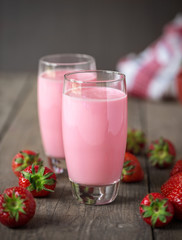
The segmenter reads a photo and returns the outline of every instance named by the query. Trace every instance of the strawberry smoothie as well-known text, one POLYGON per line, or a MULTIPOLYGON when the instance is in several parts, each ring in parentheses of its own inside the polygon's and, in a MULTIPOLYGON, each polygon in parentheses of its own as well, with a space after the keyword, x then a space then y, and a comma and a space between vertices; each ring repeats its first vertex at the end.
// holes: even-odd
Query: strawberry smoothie
MULTIPOLYGON (((46 71, 41 74, 38 79, 38 107, 40 127, 43 144, 47 157, 61 158, 65 158, 64 152, 62 134, 62 98, 63 86, 64 74, 69 72, 73 72, 73 69, 65 69, 67 70, 46 71)), ((95 80, 95 76, 92 72, 91 74, 86 73, 82 75, 84 81, 85 77, 89 81, 95 80)))
POLYGON ((43 144, 45 151, 47 156, 51 157, 60 158, 64 158, 64 152, 62 136, 62 95, 64 75, 68 71, 64 70, 58 70, 56 71, 48 71, 44 72, 39 76, 38 81, 38 107, 40 127, 43 144))
POLYGON ((124 158, 126 144, 127 128, 127 95, 120 90, 107 87, 94 87, 72 88, 63 94, 63 132, 66 161, 69 177, 71 181, 81 184, 96 186, 100 186, 109 185, 120 181, 121 174, 124 158))

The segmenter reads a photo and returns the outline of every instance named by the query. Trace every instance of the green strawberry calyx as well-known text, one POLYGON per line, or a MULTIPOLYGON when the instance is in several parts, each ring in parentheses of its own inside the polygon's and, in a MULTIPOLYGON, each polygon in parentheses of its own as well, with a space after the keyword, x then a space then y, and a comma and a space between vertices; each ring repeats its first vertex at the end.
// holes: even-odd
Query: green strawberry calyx
POLYGON ((23 208, 25 207, 24 201, 25 203, 26 199, 22 199, 21 196, 22 195, 16 196, 15 192, 14 190, 11 197, 6 194, 4 194, 4 202, 3 204, 4 212, 8 212, 11 218, 14 218, 17 223, 19 219, 19 214, 20 212, 26 214, 26 213, 23 208))
POLYGON ((128 151, 131 151, 131 149, 133 153, 138 154, 141 152, 142 148, 143 145, 144 147, 145 141, 146 143, 145 137, 143 132, 139 130, 135 130, 129 129, 127 135, 127 147, 128 151))
POLYGON ((15 162, 19 164, 22 164, 15 169, 15 170, 20 172, 26 168, 27 167, 33 164, 42 166, 43 165, 43 161, 39 159, 39 154, 31 155, 33 154, 28 154, 24 152, 20 151, 19 153, 24 157, 19 157, 15 159, 15 162))
POLYGON ((169 147, 167 142, 161 137, 157 143, 153 143, 153 149, 151 149, 148 151, 149 155, 149 160, 154 167, 157 164, 162 167, 164 163, 166 163, 171 164, 173 160, 174 156, 173 155, 169 153, 169 147))
POLYGON ((22 174, 25 179, 29 180, 30 184, 27 188, 30 192, 34 190, 37 192, 44 190, 52 192, 55 192, 51 189, 49 189, 44 186, 46 185, 53 185, 55 183, 55 179, 49 177, 53 175, 53 172, 51 172, 44 174, 45 168, 46 167, 40 166, 39 167, 37 173, 35 170, 34 164, 32 164, 32 173, 31 173, 24 171, 21 172, 22 174))
POLYGON ((167 221, 167 217, 172 216, 172 214, 171 213, 167 211, 167 207, 168 207, 166 203, 167 203, 168 199, 157 199, 159 198, 154 199, 152 195, 149 195, 150 204, 149 206, 143 205, 141 205, 142 209, 143 209, 143 213, 142 214, 143 218, 147 218, 151 217, 151 223, 154 228, 157 221, 158 220, 159 220, 163 223, 166 223, 167 221))
POLYGON ((133 175, 135 167, 134 165, 130 165, 131 162, 132 161, 128 160, 124 162, 122 171, 121 180, 122 180, 125 175, 133 175))

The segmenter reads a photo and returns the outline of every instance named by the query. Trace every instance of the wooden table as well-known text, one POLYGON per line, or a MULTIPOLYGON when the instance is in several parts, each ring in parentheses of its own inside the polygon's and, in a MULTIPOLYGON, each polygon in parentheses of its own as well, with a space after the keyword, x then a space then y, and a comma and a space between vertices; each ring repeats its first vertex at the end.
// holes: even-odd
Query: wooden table
MULTIPOLYGON (((182 222, 175 220, 166 227, 162 229, 153 229, 142 221, 139 212, 139 204, 143 197, 149 192, 160 191, 160 186, 168 178, 170 170, 161 170, 151 167, 146 158, 144 156, 139 158, 145 171, 145 180, 139 183, 129 184, 121 184, 118 197, 112 204, 103 206, 91 206, 79 205, 72 197, 69 183, 66 174, 58 177, 56 190, 49 198, 36 199, 37 207, 35 216, 26 226, 20 229, 10 229, 0 224, 0 240, 43 239, 57 239, 102 240, 131 239, 141 240, 162 239, 175 240, 182 239, 182 222)), ((41 157, 47 162, 42 148, 39 130, 37 112, 36 85, 36 74, 28 73, 1 73, 0 76, 0 193, 7 187, 18 185, 18 181, 12 172, 11 167, 11 162, 13 157, 19 150, 26 149, 31 149, 40 152, 41 157)), ((149 142, 161 136, 169 138, 174 142, 177 152, 177 160, 182 156, 182 105, 174 101, 162 102, 155 103, 131 98, 128 104, 129 127, 133 127, 141 129, 145 132, 149 142)))

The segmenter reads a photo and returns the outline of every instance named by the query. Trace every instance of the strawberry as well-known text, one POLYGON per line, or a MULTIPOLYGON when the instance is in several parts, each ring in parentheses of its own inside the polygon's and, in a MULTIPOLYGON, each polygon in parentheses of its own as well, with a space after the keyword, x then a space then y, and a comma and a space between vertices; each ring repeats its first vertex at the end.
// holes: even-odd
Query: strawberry
POLYGON ((182 189, 181 185, 178 185, 174 188, 173 189, 167 197, 173 205, 175 213, 175 218, 180 219, 178 220, 182 220, 182 189))
POLYGON ((141 167, 140 163, 136 157, 133 154, 126 152, 125 155, 123 168, 121 178, 122 182, 137 182, 143 180, 144 176, 144 173, 142 168, 141 167))
POLYGON ((32 195, 29 191, 24 188, 20 187, 12 187, 7 189, 6 189, 3 194, 0 194, 0 222, 6 226, 11 227, 13 228, 22 226, 29 222, 32 217, 34 216, 36 208, 36 204, 34 199, 32 195))
POLYGON ((167 197, 176 186, 181 186, 182 188, 182 172, 180 172, 176 174, 169 178, 161 187, 161 191, 163 195, 167 197))
POLYGON ((50 192, 53 192, 55 188, 56 184, 56 176, 54 172, 50 169, 46 167, 35 165, 37 166, 31 165, 33 166, 29 166, 21 172, 21 174, 19 178, 19 186, 21 186, 25 188, 31 192, 34 197, 44 197, 50 194, 50 192))
POLYGON ((145 134, 140 130, 133 129, 129 129, 127 135, 127 142, 126 151, 137 155, 137 154, 141 154, 143 152, 145 145, 146 141, 145 134))
POLYGON ((172 219, 174 215, 174 210, 173 206, 169 200, 165 198, 162 194, 154 192, 154 193, 147 194, 143 199, 140 204, 140 208, 139 208, 141 216, 146 223, 154 227, 162 227, 168 224, 172 219))
POLYGON ((39 158, 39 154, 38 154, 35 152, 28 150, 23 150, 21 151, 15 155, 12 161, 12 169, 16 176, 18 177, 20 176, 20 172, 26 168, 27 167, 33 164, 38 165, 43 165, 43 161, 39 158))
POLYGON ((162 136, 159 140, 156 140, 151 143, 149 147, 148 154, 149 160, 153 166, 155 166, 159 168, 166 168, 170 166, 173 162, 174 158, 175 160, 176 152, 174 146, 168 139, 164 139, 162 136))
POLYGON ((176 174, 177 173, 182 172, 182 160, 178 160, 175 164, 171 172, 170 171, 170 176, 172 176, 176 174))

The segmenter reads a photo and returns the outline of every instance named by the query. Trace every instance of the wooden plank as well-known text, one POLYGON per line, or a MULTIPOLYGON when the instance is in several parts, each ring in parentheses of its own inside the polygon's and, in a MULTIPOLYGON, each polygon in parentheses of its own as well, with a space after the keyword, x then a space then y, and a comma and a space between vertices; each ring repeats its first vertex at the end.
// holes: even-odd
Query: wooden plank
MULTIPOLYGON (((31 239, 74 239, 100 239, 130 239, 134 240, 143 239, 152 240, 151 229, 146 227, 144 222, 141 220, 138 209, 141 199, 148 189, 147 176, 143 182, 132 184, 121 184, 118 197, 112 204, 104 206, 90 206, 80 205, 72 198, 70 187, 66 173, 58 178, 56 190, 50 197, 41 199, 36 199, 37 205, 37 210, 35 216, 29 224, 20 230, 8 229, 0 224, 0 231, 6 239, 22 240, 26 238, 31 239)), ((40 138, 37 114, 36 91, 36 85, 28 96, 14 120, 7 133, 2 140, 0 147, 0 179, 1 183, 0 188, 1 191, 7 187, 19 184, 16 178, 11 171, 11 160, 14 154, 21 149, 25 148, 29 148, 40 152, 41 157, 45 157, 42 147, 40 138)), ((132 99, 129 103, 129 124, 133 127, 141 127, 141 113, 140 111, 141 103, 132 99)), ((145 169, 144 159, 140 157, 143 166, 145 169)))
POLYGON ((10 73, 0 72, 0 139, 1 139, 7 130, 18 110, 25 97, 25 92, 28 84, 27 80, 28 74, 26 73, 10 73))
MULTIPOLYGON (((181 122, 182 124, 182 106, 174 101, 172 102, 162 102, 156 103, 148 102, 146 112, 147 121, 148 129, 147 127, 148 143, 149 143, 153 140, 157 139, 162 136, 171 140, 174 144, 176 148, 177 152, 177 159, 181 158, 182 154, 181 139, 182 127, 181 122)), ((155 229, 154 232, 155 240, 170 239, 180 240, 182 235, 182 222, 175 220, 167 226, 164 230, 155 229)), ((168 169, 162 170, 152 167, 149 163, 150 192, 160 192, 160 188, 163 183, 169 178, 169 174, 172 168, 168 169)))
MULTIPOLYGON (((144 171, 144 179, 145 180, 140 183, 139 182, 140 187, 141 188, 137 189, 134 187, 131 191, 136 192, 136 200, 137 202, 134 207, 134 211, 138 213, 138 217, 137 221, 141 223, 142 228, 138 231, 145 231, 145 236, 137 238, 140 239, 153 239, 153 236, 152 229, 145 224, 141 218, 140 214, 139 213, 139 207, 140 203, 143 198, 149 191, 150 185, 149 187, 148 167, 144 154, 143 156, 136 156, 139 160, 144 171)), ((131 98, 128 105, 128 127, 142 130, 145 134, 147 132, 146 111, 147 106, 145 101, 135 98, 131 98)), ((135 185, 136 183, 132 185, 136 186, 135 185)))
MULTIPOLYGON (((8 159, 12 159, 12 158, 16 152, 17 153, 19 150, 24 149, 31 148, 31 144, 34 140, 34 137, 36 137, 37 129, 33 127, 33 121, 36 117, 37 111, 36 105, 33 103, 36 103, 36 95, 31 95, 31 94, 35 88, 36 75, 30 75, 30 79, 25 79, 26 81, 24 85, 23 87, 22 85, 22 91, 24 91, 23 96, 19 96, 17 102, 19 109, 13 110, 13 114, 10 113, 10 116, 13 115, 13 121, 10 121, 10 126, 7 132, 8 133, 3 136, 2 142, 0 146, 0 151, 1 155, 0 156, 3 161, 0 161, 0 174, 6 174, 10 171, 9 167, 10 163, 8 159), (30 101, 28 106, 27 104, 26 106, 26 101, 30 101), (33 87, 34 84, 34 89, 33 87), (28 108, 30 107, 31 109, 28 108), (4 153, 5 150, 5 155, 4 153)), ((16 78, 14 81, 16 82, 16 78)))

